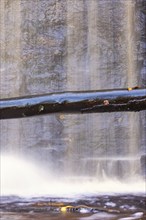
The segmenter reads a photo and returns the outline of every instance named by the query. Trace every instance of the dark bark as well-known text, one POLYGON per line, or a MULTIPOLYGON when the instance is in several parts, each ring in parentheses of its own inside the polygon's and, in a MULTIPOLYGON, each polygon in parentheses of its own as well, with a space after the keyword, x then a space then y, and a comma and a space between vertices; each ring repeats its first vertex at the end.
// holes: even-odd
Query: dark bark
POLYGON ((0 100, 0 119, 18 118, 25 117, 40 115, 54 113, 89 113, 106 112, 129 111, 137 111, 146 110, 146 89, 144 88, 142 89, 118 89, 114 90, 94 91, 66 92, 34 96, 6 99, 0 100))

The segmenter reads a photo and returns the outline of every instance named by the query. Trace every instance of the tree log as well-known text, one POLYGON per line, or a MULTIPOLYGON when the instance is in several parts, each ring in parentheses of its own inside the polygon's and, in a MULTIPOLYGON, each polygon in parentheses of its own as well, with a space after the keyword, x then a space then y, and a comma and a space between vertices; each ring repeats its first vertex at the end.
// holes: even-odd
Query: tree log
POLYGON ((134 89, 128 88, 130 89, 102 90, 104 91, 88 91, 70 92, 54 93, 43 95, 30 96, 26 97, 21 97, 6 99, 0 99, 0 119, 20 118, 40 115, 54 113, 88 113, 107 112, 130 111, 137 111, 146 110, 146 88, 134 89))

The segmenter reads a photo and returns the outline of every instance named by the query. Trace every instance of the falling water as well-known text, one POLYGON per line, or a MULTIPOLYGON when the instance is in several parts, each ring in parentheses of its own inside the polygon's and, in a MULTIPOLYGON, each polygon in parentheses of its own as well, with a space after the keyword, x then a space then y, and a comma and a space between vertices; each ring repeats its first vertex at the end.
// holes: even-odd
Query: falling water
MULTIPOLYGON (((144 30, 144 21, 140 20, 142 1, 130 0, 126 1, 122 0, 91 0, 76 0, 50 1, 16 0, 10 1, 2 0, 1 7, 1 77, 1 98, 14 96, 36 94, 69 90, 82 90, 109 89, 140 86, 141 78, 140 72, 143 67, 144 59, 141 36, 142 26, 144 30)), ((35 178, 38 183, 38 187, 28 190, 28 194, 52 194, 52 186, 56 186, 53 192, 55 196, 81 193, 86 194, 90 193, 97 194, 101 192, 144 192, 145 188, 141 173, 140 158, 145 151, 145 134, 141 133, 145 125, 144 113, 114 113, 79 115, 51 115, 32 118, 0 121, 1 134, 0 138, 1 150, 3 154, 2 163, 3 192, 7 194, 23 194, 22 184, 27 180, 27 171, 30 176, 31 184, 35 178), (13 176, 12 184, 19 182, 21 186, 18 190, 10 185, 8 192, 6 188, 6 182, 11 182, 10 176, 13 176), (18 169, 19 163, 24 173, 18 177, 18 169), (141 182, 133 183, 138 177, 141 182), (43 176, 39 173, 42 166, 43 176), (129 190, 127 181, 131 181, 129 190), (13 175, 9 175, 13 169, 13 175), (23 158, 21 162, 18 157, 23 158), (33 166, 37 167, 37 172, 33 166)), ((27 194, 26 187, 24 183, 24 194, 27 194)))
MULTIPOLYGON (((133 20, 134 18, 135 2, 131 1, 125 2, 122 1, 116 2, 109 1, 105 3, 102 1, 68 1, 67 8, 67 90, 75 90, 98 89, 134 86, 138 85, 139 81, 139 73, 136 68, 138 64, 136 49, 136 39, 133 20)), ((67 116, 64 125, 70 127, 65 135, 69 137, 69 141, 67 155, 67 170, 75 176, 82 176, 87 175, 92 176, 96 176, 100 179, 105 176, 112 177, 130 178, 141 174, 140 173, 139 128, 139 113, 113 113, 115 114, 97 115, 75 116, 67 116)))
MULTIPOLYGON (((1 0, 0 27, 1 32, 0 34, 1 62, 0 71, 1 69, 0 80, 0 97, 3 98, 14 97, 19 96, 22 83, 21 68, 21 60, 20 56, 21 52, 21 46, 20 37, 21 31, 20 26, 21 22, 20 9, 20 1, 12 1, 12 2, 1 0)), ((0 140, 1 148, 5 148, 9 151, 16 151, 19 145, 20 135, 20 121, 16 120, 11 121, 4 121, 0 123, 1 135, 0 140)))
MULTIPOLYGON (((137 63, 136 62, 136 39, 133 23, 135 19, 134 16, 134 5, 131 0, 125 3, 125 9, 127 17, 127 28, 126 26, 127 32, 126 30, 127 36, 127 81, 129 88, 130 86, 135 87, 133 86, 138 85, 138 81, 139 77, 136 70, 137 63)), ((135 113, 131 113, 133 114, 129 114, 129 136, 133 138, 130 138, 129 141, 129 152, 127 153, 133 157, 139 157, 139 148, 140 148, 139 144, 140 136, 139 138, 140 126, 140 121, 139 114, 135 113), (135 123, 136 121, 136 125, 135 123)), ((130 165, 129 170, 132 175, 139 169, 140 169, 140 160, 137 159, 137 160, 132 163, 131 161, 130 165)))

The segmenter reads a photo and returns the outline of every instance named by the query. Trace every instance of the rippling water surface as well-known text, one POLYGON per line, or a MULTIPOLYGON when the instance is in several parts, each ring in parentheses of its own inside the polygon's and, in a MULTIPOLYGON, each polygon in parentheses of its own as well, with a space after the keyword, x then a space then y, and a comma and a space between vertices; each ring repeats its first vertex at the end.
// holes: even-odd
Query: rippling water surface
POLYGON ((69 198, 38 197, 26 198, 11 196, 3 196, 1 199, 1 220, 10 220, 8 219, 21 220, 31 219, 48 220, 54 219, 58 220, 61 219, 65 219, 84 220, 82 219, 102 220, 106 219, 113 220, 127 220, 138 219, 145 220, 146 218, 145 202, 146 202, 145 197, 141 195, 121 195, 115 194, 117 195, 99 195, 92 197, 77 197, 73 199, 69 198))

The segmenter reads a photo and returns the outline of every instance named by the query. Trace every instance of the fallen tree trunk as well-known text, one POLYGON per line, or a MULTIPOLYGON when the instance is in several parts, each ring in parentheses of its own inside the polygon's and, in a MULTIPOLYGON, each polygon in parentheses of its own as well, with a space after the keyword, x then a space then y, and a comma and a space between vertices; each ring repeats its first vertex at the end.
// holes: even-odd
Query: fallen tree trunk
POLYGON ((0 100, 0 119, 20 118, 25 117, 34 116, 53 113, 89 113, 106 112, 129 111, 137 111, 146 110, 146 89, 126 89, 108 90, 100 91, 66 92, 34 96, 6 99, 0 100))

